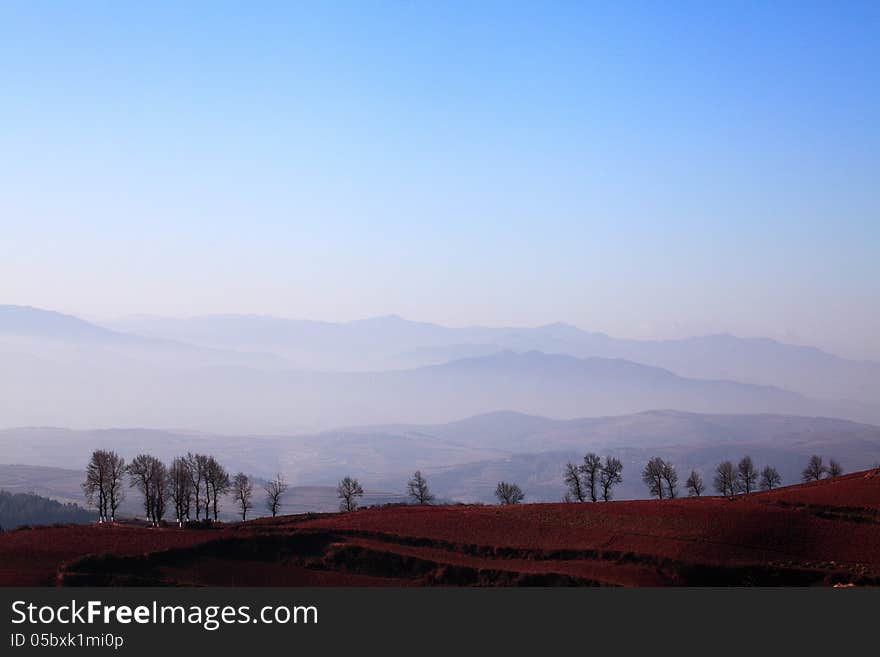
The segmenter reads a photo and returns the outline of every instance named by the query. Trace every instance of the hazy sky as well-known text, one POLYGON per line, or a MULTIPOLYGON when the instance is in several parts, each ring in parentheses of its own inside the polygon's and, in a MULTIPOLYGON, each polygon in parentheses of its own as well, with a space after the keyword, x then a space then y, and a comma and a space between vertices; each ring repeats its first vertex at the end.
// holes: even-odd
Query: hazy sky
POLYGON ((387 313, 449 324, 534 324, 563 321, 621 336, 666 337, 722 331, 812 343, 846 355, 880 359, 880 2, 671 3, 491 2, 209 3, 5 2, 0 13, 0 303, 21 303, 93 316, 235 312, 344 320, 387 313))

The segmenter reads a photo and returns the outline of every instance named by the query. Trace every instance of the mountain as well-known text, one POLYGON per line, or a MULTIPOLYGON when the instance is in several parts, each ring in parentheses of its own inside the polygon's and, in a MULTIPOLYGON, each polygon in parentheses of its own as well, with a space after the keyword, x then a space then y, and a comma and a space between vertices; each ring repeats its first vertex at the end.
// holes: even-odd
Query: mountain
MULTIPOLYGON (((560 324, 530 329, 445 328, 390 316, 340 324, 229 316, 160 321, 147 336, 110 330, 65 315, 16 306, 5 306, 0 313, 0 421, 4 426, 47 425, 78 427, 142 426, 195 429, 217 433, 300 433, 331 427, 399 422, 438 423, 501 409, 561 418, 632 413, 656 407, 707 413, 774 413, 830 416, 880 423, 880 408, 839 395, 814 398, 776 386, 725 379, 685 376, 673 370, 627 359, 519 350, 537 340, 552 349, 611 350, 611 346, 641 344, 638 357, 648 361, 658 353, 678 354, 677 369, 704 367, 699 363, 759 360, 767 370, 776 343, 704 338, 673 349, 666 343, 630 343, 560 324), (338 360, 382 360, 387 352, 426 343, 451 352, 443 343, 463 345, 477 354, 495 339, 517 348, 417 367, 366 371, 322 371, 295 369, 296 353, 331 354, 338 360), (170 323, 181 335, 160 337, 170 323)), ((781 368, 807 387, 814 376, 809 368, 797 370, 792 356, 781 368)), ((835 358, 806 350, 817 359, 835 358)), ((824 382, 834 380, 827 367, 824 382)), ((744 379, 747 366, 735 372, 744 379)))
POLYGON ((0 305, 0 336, 37 337, 71 340, 108 340, 125 339, 122 334, 89 323, 73 316, 26 306, 0 305))
POLYGON ((183 427, 217 433, 300 433, 306 428, 396 423, 443 423, 462 417, 503 409, 560 418, 626 414, 656 407, 707 413, 772 413, 833 416, 880 423, 880 412, 874 407, 814 400, 777 388, 724 381, 688 379, 666 370, 622 360, 508 352, 409 370, 357 373, 286 371, 223 364, 213 365, 177 360, 139 359, 124 351, 77 352, 69 360, 44 351, 34 354, 4 353, 0 350, 0 415, 6 425, 183 427))
POLYGON ((721 379, 779 387, 812 397, 875 404, 880 397, 880 363, 844 359, 812 347, 796 346, 769 339, 716 335, 661 341, 619 339, 560 323, 536 327, 472 327, 452 328, 389 316, 343 323, 320 322, 245 315, 220 315, 182 319, 143 317, 131 317, 105 323, 109 328, 218 348, 269 351, 287 359, 294 368, 345 371, 405 369, 494 354, 505 349, 519 352, 536 351, 580 357, 618 358, 663 368, 688 378, 721 379))

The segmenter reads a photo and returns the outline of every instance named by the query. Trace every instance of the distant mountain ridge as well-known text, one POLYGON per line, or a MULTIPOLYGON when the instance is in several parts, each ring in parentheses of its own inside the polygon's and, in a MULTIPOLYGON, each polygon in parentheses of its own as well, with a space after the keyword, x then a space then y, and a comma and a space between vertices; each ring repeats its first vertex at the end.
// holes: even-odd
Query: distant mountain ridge
POLYGON ((669 370, 688 378, 723 379, 784 388, 809 396, 835 400, 847 399, 873 405, 880 399, 880 363, 841 358, 813 347, 790 345, 766 338, 744 338, 723 334, 659 341, 620 339, 561 323, 528 328, 514 327, 491 328, 478 326, 454 328, 403 319, 395 315, 341 323, 237 315, 196 317, 187 319, 131 318, 104 323, 110 328, 225 348, 254 348, 259 345, 288 359, 298 368, 328 370, 382 370, 438 364, 469 357, 487 356, 502 350, 533 351, 582 357, 620 358, 669 370))

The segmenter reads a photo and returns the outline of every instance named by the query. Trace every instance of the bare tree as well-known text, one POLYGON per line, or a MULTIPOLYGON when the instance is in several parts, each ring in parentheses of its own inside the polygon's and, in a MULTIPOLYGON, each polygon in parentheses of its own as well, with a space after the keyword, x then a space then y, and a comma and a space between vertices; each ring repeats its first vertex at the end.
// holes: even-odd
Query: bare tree
POLYGON ((415 503, 421 505, 429 504, 434 500, 434 496, 430 493, 426 479, 418 469, 407 483, 407 490, 409 498, 415 503))
POLYGON ((347 476, 338 484, 337 491, 337 496, 340 500, 340 511, 349 512, 355 511, 358 506, 358 498, 362 497, 364 493, 363 489, 357 480, 347 476))
POLYGON ((814 454, 810 458, 806 467, 802 472, 802 482, 819 481, 826 471, 823 460, 820 456, 814 454))
POLYGON ((585 495, 586 493, 582 484, 580 476, 581 469, 573 463, 569 462, 565 468, 564 481, 567 488, 566 498, 570 501, 584 502, 586 499, 585 495))
POLYGON ((276 516, 281 505, 281 499, 288 487, 282 475, 278 473, 273 480, 267 483, 264 487, 266 494, 266 506, 274 518, 276 516))
POLYGON ((831 478, 836 477, 842 475, 844 471, 840 465, 837 461, 833 459, 829 459, 829 463, 826 471, 827 477, 831 478))
POLYGON ((232 483, 232 489, 237 503, 241 509, 242 517, 242 521, 246 520, 247 513, 253 506, 252 501, 253 487, 248 476, 239 471, 234 477, 232 483))
POLYGON ((146 454, 138 454, 126 468, 130 478, 130 486, 138 488, 144 497, 144 508, 147 519, 156 527, 161 521, 165 511, 168 479, 168 472, 166 466, 154 456, 146 454))
POLYGON ((678 474, 673 464, 668 462, 664 462, 661 471, 661 477, 667 488, 667 494, 670 499, 677 497, 678 474))
POLYGON ((613 493, 613 487, 622 482, 622 477, 621 473, 623 468, 621 461, 609 456, 607 456, 599 474, 599 484, 601 488, 603 501, 607 502, 611 500, 613 493))
POLYGON ((598 501, 598 491, 600 475, 602 468, 601 458, 596 453, 588 453, 584 458, 584 462, 580 468, 584 476, 584 486, 589 494, 591 502, 598 501))
POLYGON ((229 475, 225 468, 217 462, 213 456, 209 456, 206 463, 206 470, 205 475, 207 498, 210 502, 214 521, 218 521, 218 498, 229 491, 231 484, 229 475))
POLYGON ((110 514, 110 522, 114 522, 116 512, 124 498, 123 477, 126 471, 126 466, 125 461, 120 455, 113 451, 109 451, 105 453, 106 455, 106 472, 107 476, 106 483, 107 490, 106 499, 110 514))
POLYGON ((195 520, 200 521, 201 513, 202 486, 206 472, 207 458, 205 455, 199 454, 188 453, 185 459, 192 489, 195 511, 195 520))
POLYGON ((190 520, 190 511, 194 493, 191 480, 188 460, 183 457, 176 457, 169 469, 169 483, 170 495, 174 508, 177 523, 180 528, 190 520))
POLYGON ((749 456, 744 456, 740 461, 737 467, 736 479, 739 490, 747 494, 751 493, 755 489, 758 477, 758 475, 752 460, 749 456))
POLYGON ((663 480, 662 471, 666 463, 659 457, 653 457, 648 461, 643 470, 642 475, 642 480, 648 488, 651 495, 659 499, 663 499, 663 480))
POLYGON ((521 503, 524 498, 524 494, 517 484, 502 481, 497 484, 495 495, 501 505, 512 505, 521 503))
POLYGON ((771 490, 781 485, 782 480, 780 475, 776 469, 770 466, 766 466, 762 469, 759 485, 762 490, 771 490))
POLYGON ((99 522, 114 522, 115 514, 123 498, 122 478, 125 472, 125 462, 116 452, 103 450, 94 450, 91 456, 86 469, 86 478, 82 486, 87 502, 97 510, 99 522))
POLYGON ((688 492, 689 496, 699 497, 704 489, 704 485, 702 477, 697 471, 692 469, 691 473, 685 483, 685 487, 688 492))
POLYGON ((724 461, 717 466, 715 471, 714 484, 715 490, 721 495, 731 497, 737 493, 737 482, 736 469, 731 461, 724 461))
POLYGON ((103 523, 107 518, 107 480, 108 476, 105 456, 106 452, 102 450, 95 450, 92 454, 86 469, 86 478, 82 485, 83 491, 88 504, 96 508, 98 515, 98 522, 103 523))

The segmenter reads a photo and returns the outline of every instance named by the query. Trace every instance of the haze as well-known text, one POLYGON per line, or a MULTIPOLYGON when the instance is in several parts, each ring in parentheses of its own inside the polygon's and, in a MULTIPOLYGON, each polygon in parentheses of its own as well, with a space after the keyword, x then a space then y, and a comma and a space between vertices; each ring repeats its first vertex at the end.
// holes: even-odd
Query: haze
POLYGON ((269 4, 244 8, 226 2, 157 7, 7 2, 0 9, 0 150, 0 302, 58 310, 103 322, 132 314, 186 317, 216 313, 242 313, 337 321, 391 314, 448 325, 535 326, 561 321, 622 338, 675 338, 724 332, 814 345, 845 357, 880 360, 880 206, 875 185, 880 163, 880 52, 876 45, 880 14, 877 3, 803 3, 725 7, 694 4, 485 3, 308 5, 269 4))

